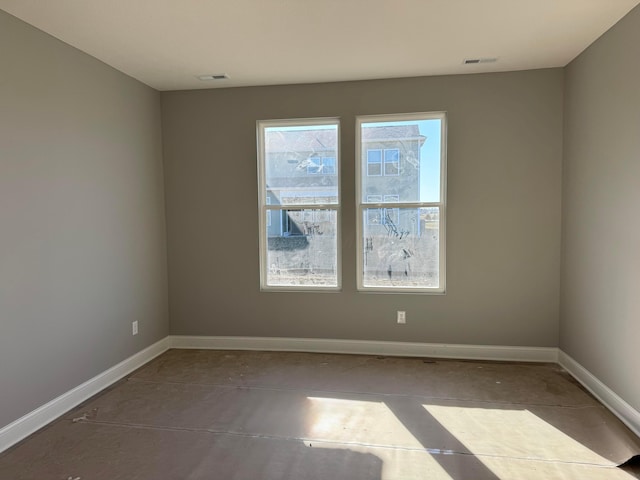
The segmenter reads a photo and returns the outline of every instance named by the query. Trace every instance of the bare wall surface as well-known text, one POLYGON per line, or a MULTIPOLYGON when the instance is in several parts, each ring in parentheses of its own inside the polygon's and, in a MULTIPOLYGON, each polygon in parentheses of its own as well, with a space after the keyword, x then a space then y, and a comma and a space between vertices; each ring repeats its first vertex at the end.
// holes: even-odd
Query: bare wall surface
POLYGON ((558 346, 563 76, 561 68, 526 72, 306 85, 166 92, 162 93, 163 133, 167 206, 171 328, 172 334, 303 337, 536 346, 558 346), (357 293, 356 289, 355 186, 355 115, 405 112, 448 111, 449 126, 447 248, 447 295, 357 293), (318 117, 339 116, 342 123, 342 248, 343 290, 339 293, 283 293, 259 292, 258 228, 256 154, 256 120, 264 119, 318 117), (407 325, 395 325, 395 310, 407 311, 407 325))
POLYGON ((167 279, 162 168, 160 94, 125 75, 0 11, 0 274, 0 428, 168 335, 167 279), (131 336, 131 321, 139 321, 140 335, 131 336))
POLYGON ((565 152, 563 198, 563 252, 561 330, 561 348, 596 376, 636 409, 640 411, 640 383, 638 379, 638 340, 640 336, 640 224, 637 219, 640 202, 640 48, 640 6, 629 14, 566 68, 565 131, 565 152))

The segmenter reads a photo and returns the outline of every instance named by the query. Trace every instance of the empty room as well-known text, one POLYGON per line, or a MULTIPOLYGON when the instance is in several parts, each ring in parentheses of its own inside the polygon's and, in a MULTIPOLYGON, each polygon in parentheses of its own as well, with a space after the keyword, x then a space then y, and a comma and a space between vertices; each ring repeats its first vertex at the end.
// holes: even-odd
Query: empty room
POLYGON ((0 480, 253 480, 296 479, 369 480, 640 479, 640 222, 640 0, 388 0, 88 1, 0 0, 0 480))

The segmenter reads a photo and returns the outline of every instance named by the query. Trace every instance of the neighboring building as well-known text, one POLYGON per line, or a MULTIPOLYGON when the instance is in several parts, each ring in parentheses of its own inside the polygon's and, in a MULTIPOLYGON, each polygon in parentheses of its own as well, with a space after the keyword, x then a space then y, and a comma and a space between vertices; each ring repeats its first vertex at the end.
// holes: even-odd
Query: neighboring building
MULTIPOLYGON (((335 131, 319 129, 282 131, 268 131, 265 139, 267 152, 265 177, 267 181, 267 205, 293 205, 303 203, 336 204, 338 192, 336 152, 337 148, 335 131)), ((420 149, 427 137, 420 135, 418 124, 397 126, 365 127, 362 133, 362 150, 363 200, 372 203, 389 203, 407 201, 420 201, 420 149)), ((271 211, 267 219, 268 237, 286 237, 321 233, 328 220, 324 211, 271 211)), ((391 222, 398 224, 398 209, 369 209, 367 222, 371 229, 379 225, 382 230, 391 222)))
MULTIPOLYGON (((336 130, 316 129, 308 130, 287 130, 267 131, 265 136, 266 148, 265 176, 267 184, 267 204, 276 205, 294 205, 303 203, 324 204, 337 203, 338 195, 336 141, 336 130)), ((270 211, 267 219, 268 237, 283 237, 305 235, 320 232, 329 219, 327 213, 307 210, 292 211, 270 211)))
MULTIPOLYGON (((408 201, 415 202, 420 200, 420 150, 426 139, 420 132, 417 123, 399 126, 383 126, 362 128, 362 156, 363 202, 370 203, 395 203, 408 201)), ((380 225, 380 230, 392 226, 403 228, 409 227, 401 224, 398 208, 377 209, 368 209, 367 224, 371 233, 378 234, 374 225, 380 225)))

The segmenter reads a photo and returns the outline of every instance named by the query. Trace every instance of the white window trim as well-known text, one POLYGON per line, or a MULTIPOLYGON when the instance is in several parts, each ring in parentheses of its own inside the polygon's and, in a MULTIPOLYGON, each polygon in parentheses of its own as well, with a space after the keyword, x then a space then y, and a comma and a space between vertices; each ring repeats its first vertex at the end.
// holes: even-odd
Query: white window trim
MULTIPOLYGON (((365 115, 356 117, 356 201, 357 285, 358 291, 363 292, 396 294, 409 293, 432 294, 442 295, 446 293, 446 223, 447 145, 447 133, 448 125, 446 112, 425 112, 421 113, 381 115, 365 115), (361 131, 362 123, 421 120, 427 119, 442 119, 440 161, 440 202, 434 202, 371 203, 362 201, 362 178, 363 160, 361 131), (414 287, 372 287, 363 285, 363 215, 365 208, 414 208, 439 207, 440 217, 439 244, 439 288, 414 287)), ((382 159, 384 166, 384 155, 382 159)))
POLYGON ((276 120, 260 120, 256 121, 257 143, 258 187, 259 237, 260 287, 260 291, 321 292, 338 292, 342 290, 342 268, 341 213, 341 177, 339 170, 341 166, 340 156, 341 136, 340 119, 336 117, 325 117, 321 118, 288 119, 276 120), (278 205, 267 205, 266 199, 265 162, 263 157, 265 142, 264 133, 266 128, 273 127, 300 126, 317 126, 320 125, 337 125, 336 172, 338 182, 337 186, 338 194, 338 204, 312 204, 278 205), (336 262, 337 285, 333 286, 271 286, 267 285, 267 238, 266 211, 302 210, 304 209, 325 210, 336 210, 336 262))

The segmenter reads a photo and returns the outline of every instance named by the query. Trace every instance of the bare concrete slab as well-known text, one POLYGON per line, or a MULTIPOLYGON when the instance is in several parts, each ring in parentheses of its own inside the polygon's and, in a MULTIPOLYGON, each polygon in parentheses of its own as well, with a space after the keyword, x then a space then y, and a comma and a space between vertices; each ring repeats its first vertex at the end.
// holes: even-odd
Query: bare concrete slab
POLYGON ((640 466, 615 467, 640 453, 640 440, 556 365, 473 362, 364 356, 285 353, 171 350, 0 456, 0 479, 25 480, 209 479, 357 479, 547 479, 626 480, 640 478, 640 466))

